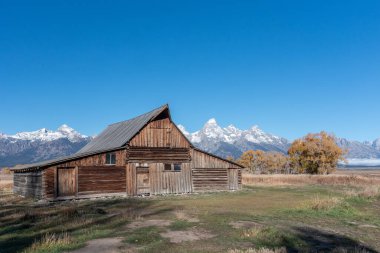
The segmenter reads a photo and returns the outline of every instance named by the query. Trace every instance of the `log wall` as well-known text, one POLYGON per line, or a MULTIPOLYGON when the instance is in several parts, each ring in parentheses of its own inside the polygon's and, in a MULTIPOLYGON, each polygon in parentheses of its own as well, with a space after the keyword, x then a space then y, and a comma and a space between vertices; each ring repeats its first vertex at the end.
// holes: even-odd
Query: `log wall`
POLYGON ((130 147, 127 153, 127 159, 129 162, 133 162, 137 163, 142 162, 177 163, 185 162, 189 162, 191 158, 190 155, 190 148, 169 148, 163 147, 165 148, 135 147, 130 147))
MULTIPOLYGON (((99 154, 86 157, 80 158, 59 164, 59 166, 51 166, 45 169, 42 174, 43 182, 42 187, 43 193, 43 197, 50 199, 57 197, 57 192, 56 188, 57 184, 57 180, 56 173, 57 167, 85 167, 104 168, 104 167, 108 168, 125 166, 126 162, 126 152, 127 152, 124 148, 123 150, 113 151, 116 155, 116 166, 111 166, 105 165, 106 159, 106 153, 99 154)), ((102 177, 107 177, 107 174, 103 174, 102 177)), ((78 184, 80 183, 78 180, 78 184)))
POLYGON ((35 171, 37 172, 18 173, 14 173, 13 176, 14 183, 13 190, 14 193, 25 197, 30 197, 38 199, 42 198, 43 193, 42 180, 42 171, 35 171))
POLYGON ((192 172, 193 188, 194 192, 204 191, 225 190, 234 190, 237 188, 241 188, 241 176, 240 167, 232 163, 216 157, 201 151, 193 149, 191 152, 191 164, 192 172), (239 184, 236 186, 235 184, 239 184))
POLYGON ((93 167, 88 166, 84 167, 78 167, 78 195, 98 194, 109 193, 126 192, 126 172, 125 167, 111 166, 103 166, 93 167))
POLYGON ((204 191, 225 190, 229 190, 228 177, 228 169, 226 168, 193 168, 192 170, 193 186, 194 192, 204 191))

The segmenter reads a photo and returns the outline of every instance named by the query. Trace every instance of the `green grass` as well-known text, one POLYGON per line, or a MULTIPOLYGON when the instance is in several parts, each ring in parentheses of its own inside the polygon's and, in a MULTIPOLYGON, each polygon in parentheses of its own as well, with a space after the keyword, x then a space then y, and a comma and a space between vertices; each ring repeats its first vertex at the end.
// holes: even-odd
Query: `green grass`
POLYGON ((171 230, 185 230, 190 228, 194 226, 194 224, 193 222, 189 222, 184 220, 174 220, 170 226, 167 227, 171 230))
POLYGON ((142 245, 148 246, 146 245, 148 245, 156 242, 162 240, 162 238, 159 234, 160 230, 158 228, 154 227, 145 227, 143 228, 139 228, 134 231, 128 235, 127 234, 127 238, 124 241, 131 244, 142 245))
POLYGON ((195 195, 154 197, 156 198, 113 199, 45 204, 38 204, 30 200, 13 197, 0 198, 0 252, 61 252, 84 246, 86 241, 97 238, 108 237, 121 237, 126 248, 133 247, 140 252, 225 252, 231 249, 270 248, 286 247, 290 251, 305 251, 323 245, 331 249, 339 247, 351 249, 362 246, 362 243, 375 250, 380 250, 380 216, 380 198, 376 197, 347 196, 341 187, 320 185, 310 186, 284 186, 246 187, 240 192, 223 192, 195 195), (206 231, 215 236, 209 239, 203 239, 175 244, 164 238, 159 234, 168 230, 177 231, 195 230, 206 231), (147 219, 163 219, 172 221, 171 225, 166 227, 144 227, 131 230, 125 226, 135 220, 145 220, 147 219), (259 225, 251 227, 232 228, 231 222, 246 221, 259 225), (175 214, 178 210, 186 217, 198 218, 199 222, 190 222, 185 219, 178 219, 175 214), (47 240, 47 235, 53 235, 51 240, 47 240), (63 240, 60 235, 68 235, 63 240))

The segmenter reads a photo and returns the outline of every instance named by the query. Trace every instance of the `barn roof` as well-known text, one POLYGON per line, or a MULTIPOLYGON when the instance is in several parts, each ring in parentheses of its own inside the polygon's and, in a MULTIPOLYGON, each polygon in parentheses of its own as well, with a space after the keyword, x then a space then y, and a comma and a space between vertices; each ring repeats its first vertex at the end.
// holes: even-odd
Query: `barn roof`
MULTIPOLYGON (((116 123, 110 125, 90 142, 80 150, 76 153, 72 155, 51 160, 20 166, 12 170, 24 170, 28 169, 48 166, 78 158, 80 158, 95 154, 119 149, 124 146, 147 124, 163 112, 168 109, 168 105, 166 104, 149 112, 128 120, 116 123)), ((169 115, 170 118, 170 112, 169 115)))
POLYGON ((128 142, 149 122, 156 117, 166 109, 168 109, 168 104, 160 107, 149 112, 128 120, 116 123, 110 125, 102 132, 89 143, 76 153, 78 154, 92 152, 107 150, 116 148, 124 146, 128 142))

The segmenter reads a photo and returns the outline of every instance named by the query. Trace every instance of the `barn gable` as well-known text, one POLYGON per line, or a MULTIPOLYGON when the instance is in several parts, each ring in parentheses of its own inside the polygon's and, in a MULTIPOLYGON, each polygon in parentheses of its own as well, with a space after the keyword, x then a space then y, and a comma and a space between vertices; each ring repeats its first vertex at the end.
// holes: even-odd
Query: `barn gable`
POLYGON ((116 123, 110 125, 102 132, 83 148, 76 153, 78 154, 93 152, 97 152, 121 147, 125 145, 145 126, 153 119, 164 112, 168 110, 168 104, 160 107, 145 114, 139 116, 132 119, 116 123))

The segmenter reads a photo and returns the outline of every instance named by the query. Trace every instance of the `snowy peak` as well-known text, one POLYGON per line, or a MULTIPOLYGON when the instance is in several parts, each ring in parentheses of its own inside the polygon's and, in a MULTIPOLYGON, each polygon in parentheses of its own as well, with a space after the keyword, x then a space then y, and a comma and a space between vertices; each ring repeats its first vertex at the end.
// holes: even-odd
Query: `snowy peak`
POLYGON ((375 149, 380 151, 380 138, 376 139, 375 141, 373 141, 372 145, 374 149, 375 147, 375 149))
POLYGON ((177 125, 177 126, 182 133, 187 137, 191 134, 185 129, 186 128, 182 125, 177 125))
POLYGON ((288 143, 287 140, 278 137, 264 132, 256 125, 247 130, 243 130, 239 129, 233 125, 228 126, 223 128, 218 125, 215 118, 210 118, 205 124, 202 129, 193 133, 189 133, 182 125, 179 126, 180 130, 188 137, 190 141, 194 143, 209 142, 225 142, 231 144, 241 141, 247 141, 255 143, 265 143, 270 144, 277 143, 283 145, 288 143))
POLYGON ((72 142, 75 142, 80 141, 88 136, 82 135, 76 131, 72 128, 65 124, 56 129, 58 130, 56 131, 49 130, 45 128, 43 128, 35 131, 27 132, 23 132, 17 133, 13 135, 9 135, 1 134, 0 137, 2 139, 8 139, 12 141, 20 140, 35 141, 53 141, 59 139, 66 138, 72 142))
POLYGON ((217 125, 216 119, 214 118, 212 118, 208 120, 205 125, 217 125))
POLYGON ((225 134, 222 128, 219 126, 214 118, 208 120, 204 126, 201 131, 198 132, 199 135, 200 133, 200 137, 204 137, 212 139, 223 139, 225 136, 225 134))

